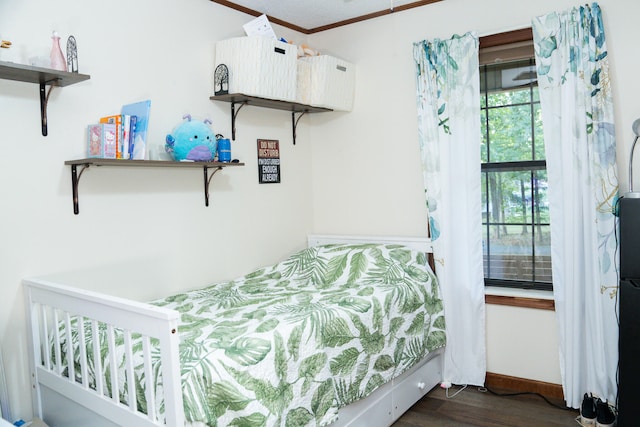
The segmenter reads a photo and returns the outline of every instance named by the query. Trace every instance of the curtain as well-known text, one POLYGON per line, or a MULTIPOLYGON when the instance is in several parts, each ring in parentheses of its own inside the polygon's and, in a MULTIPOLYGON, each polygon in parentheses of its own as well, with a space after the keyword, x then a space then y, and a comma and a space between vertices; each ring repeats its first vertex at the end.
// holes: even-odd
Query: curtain
POLYGON ((549 187, 548 192, 551 226, 552 271, 557 320, 559 329, 560 363, 564 394, 568 406, 578 409, 585 391, 615 403, 618 350, 618 330, 616 318, 617 260, 616 221, 612 209, 617 199, 616 152, 613 112, 606 45, 601 11, 597 3, 566 10, 533 19, 534 40, 544 132, 549 187))
POLYGON ((456 384, 483 385, 486 372, 484 286, 482 255, 481 181, 480 162, 479 39, 474 32, 446 40, 423 41, 414 44, 414 58, 416 66, 418 129, 424 176, 425 193, 429 219, 429 227, 433 243, 437 274, 443 294, 447 336, 444 365, 443 380, 456 384))

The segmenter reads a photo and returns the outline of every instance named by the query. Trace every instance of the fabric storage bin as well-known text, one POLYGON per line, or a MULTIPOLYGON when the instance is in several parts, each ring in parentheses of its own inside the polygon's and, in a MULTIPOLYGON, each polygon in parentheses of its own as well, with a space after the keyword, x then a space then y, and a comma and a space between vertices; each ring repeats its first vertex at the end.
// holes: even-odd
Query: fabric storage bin
POLYGON ((311 105, 311 63, 307 61, 299 60, 297 62, 297 77, 296 98, 296 102, 307 105, 311 105))
MULTIPOLYGON (((302 90, 308 86, 308 94, 299 94, 297 99, 303 99, 308 96, 309 102, 304 102, 312 106, 328 108, 341 111, 352 111, 355 85, 355 66, 349 62, 327 55, 320 55, 301 58, 297 61, 308 63, 310 67, 309 74, 308 83, 303 80, 304 74, 298 83, 298 87, 302 90)), ((299 70, 304 69, 299 66, 299 70)))
POLYGON ((297 55, 297 50, 296 46, 266 37, 240 37, 216 42, 215 67, 221 64, 225 64, 229 71, 229 93, 237 93, 276 100, 295 101, 296 97, 297 55))

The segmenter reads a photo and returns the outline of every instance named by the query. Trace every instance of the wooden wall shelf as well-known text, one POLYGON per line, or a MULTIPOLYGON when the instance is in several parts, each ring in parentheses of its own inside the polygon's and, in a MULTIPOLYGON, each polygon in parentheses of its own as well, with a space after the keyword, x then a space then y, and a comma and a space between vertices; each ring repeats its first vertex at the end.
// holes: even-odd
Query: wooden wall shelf
POLYGON ((204 184, 205 206, 209 206, 209 188, 210 182, 214 174, 226 167, 244 166, 244 163, 235 162, 189 162, 146 160, 129 160, 113 159, 91 158, 65 161, 65 165, 71 166, 71 174, 74 214, 79 214, 78 185, 82 173, 91 166, 121 167, 182 168, 199 168, 203 169, 204 179, 204 184), (78 166, 81 167, 80 171, 77 170, 78 166), (209 170, 213 171, 209 175, 209 170))
POLYGON ((295 146, 296 140, 296 133, 297 125, 301 117, 307 113, 316 113, 333 111, 332 109, 307 105, 293 102, 269 99, 245 95, 236 93, 237 94, 230 94, 211 96, 211 100, 231 103, 231 116, 232 140, 235 140, 236 130, 235 124, 237 115, 242 107, 249 105, 266 108, 290 111, 292 115, 292 127, 293 143, 295 146), (236 104, 239 104, 238 110, 235 109, 236 104), (296 114, 300 115, 296 118, 296 114))
POLYGON ((30 83, 35 83, 39 85, 40 91, 41 123, 42 135, 46 137, 48 133, 47 124, 47 106, 49 94, 54 86, 62 87, 70 85, 86 80, 90 79, 89 75, 68 72, 39 67, 18 64, 10 62, 0 61, 0 79, 11 80, 30 83), (50 86, 48 93, 46 90, 46 84, 50 86))

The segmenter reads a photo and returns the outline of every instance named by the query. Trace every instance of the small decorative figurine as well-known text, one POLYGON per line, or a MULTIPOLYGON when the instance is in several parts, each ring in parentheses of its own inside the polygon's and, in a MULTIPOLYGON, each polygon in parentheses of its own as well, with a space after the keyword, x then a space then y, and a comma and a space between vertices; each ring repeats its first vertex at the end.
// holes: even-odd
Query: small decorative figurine
POLYGON ((216 155, 217 147, 217 143, 215 135, 210 126, 212 122, 208 118, 203 121, 192 120, 190 113, 183 116, 186 120, 174 128, 173 132, 166 137, 165 151, 170 154, 177 161, 187 160, 196 161, 212 161, 216 155))
POLYGON ((60 38, 55 30, 52 35, 52 47, 50 55, 50 68, 61 71, 67 71, 67 67, 65 59, 60 46, 60 38))
POLYGON ((216 67, 214 75, 214 93, 216 96, 221 95, 228 94, 229 84, 229 74, 227 66, 225 64, 221 64, 216 67))
POLYGON ((74 36, 70 35, 67 40, 66 51, 67 49, 67 63, 68 71, 78 73, 78 68, 77 47, 76 40, 74 36))

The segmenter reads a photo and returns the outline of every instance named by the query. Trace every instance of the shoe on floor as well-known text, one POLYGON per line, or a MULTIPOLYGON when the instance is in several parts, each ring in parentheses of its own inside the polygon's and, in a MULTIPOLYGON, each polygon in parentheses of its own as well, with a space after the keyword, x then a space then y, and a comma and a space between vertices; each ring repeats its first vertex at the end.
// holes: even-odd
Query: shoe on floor
POLYGON ((584 427, 596 427, 597 414, 596 409, 596 404, 595 400, 592 396, 585 393, 581 406, 579 421, 580 425, 584 427))
POLYGON ((596 423, 596 427, 612 427, 615 425, 616 417, 610 407, 607 401, 603 402, 602 400, 598 398, 596 405, 597 418, 596 423))

